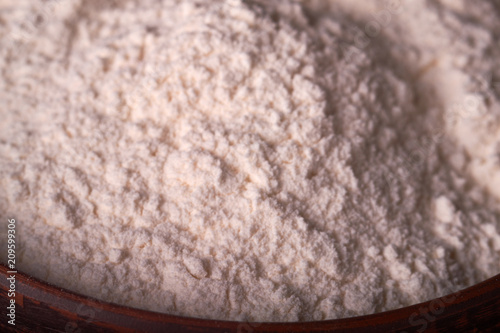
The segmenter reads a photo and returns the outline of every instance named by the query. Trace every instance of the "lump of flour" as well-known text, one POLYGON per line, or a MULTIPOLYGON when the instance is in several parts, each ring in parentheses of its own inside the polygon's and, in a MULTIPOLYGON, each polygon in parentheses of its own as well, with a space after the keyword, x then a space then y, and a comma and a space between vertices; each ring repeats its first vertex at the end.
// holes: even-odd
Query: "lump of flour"
POLYGON ((0 7, 0 21, 6 27, 1 34, 0 213, 2 226, 15 216, 20 244, 19 269, 54 284, 107 301, 171 314, 216 319, 260 321, 304 321, 330 319, 373 313, 409 305, 467 287, 500 272, 500 226, 496 200, 468 174, 454 168, 451 153, 466 156, 447 135, 425 142, 425 154, 421 154, 423 138, 433 137, 432 122, 441 118, 434 99, 421 88, 403 55, 398 54, 388 38, 366 47, 353 46, 359 32, 351 28, 360 23, 341 13, 317 16, 306 5, 290 2, 164 0, 111 2, 71 1, 35 5, 27 1, 7 2, 0 7), (22 18, 41 12, 31 26, 22 18))

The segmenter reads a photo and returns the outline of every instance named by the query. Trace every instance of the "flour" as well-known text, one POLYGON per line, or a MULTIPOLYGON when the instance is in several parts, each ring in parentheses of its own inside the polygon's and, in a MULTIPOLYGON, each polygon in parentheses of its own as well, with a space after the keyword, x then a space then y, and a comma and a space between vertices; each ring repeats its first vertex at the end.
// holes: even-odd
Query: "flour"
MULTIPOLYGON (((405 5, 392 12, 383 29, 356 44, 372 11, 384 10, 382 2, 374 1, 362 8, 346 3, 271 1, 139 1, 108 2, 67 0, 43 6, 26 1, 4 2, 0 8, 1 35, 0 128, 0 219, 6 225, 8 217, 15 217, 20 240, 19 269, 56 285, 111 302, 172 314, 217 319, 260 321, 302 321, 332 319, 372 313, 406 306, 470 286, 500 272, 499 159, 500 129, 498 95, 481 93, 468 83, 472 76, 468 64, 483 57, 488 47, 494 50, 493 19, 462 29, 460 17, 468 12, 458 4, 448 7, 445 3, 405 5), (473 110, 456 122, 447 121, 453 102, 470 94, 473 110), (434 22, 440 14, 448 17, 443 23, 429 24, 429 31, 422 34, 422 22, 434 22), (37 11, 44 15, 27 29, 26 17, 37 11), (469 35, 467 39, 448 46, 446 37, 469 35), (482 48, 472 48, 473 42, 482 42, 482 48), (447 79, 459 77, 451 87, 447 79)), ((480 13, 492 12, 485 4, 480 13)))

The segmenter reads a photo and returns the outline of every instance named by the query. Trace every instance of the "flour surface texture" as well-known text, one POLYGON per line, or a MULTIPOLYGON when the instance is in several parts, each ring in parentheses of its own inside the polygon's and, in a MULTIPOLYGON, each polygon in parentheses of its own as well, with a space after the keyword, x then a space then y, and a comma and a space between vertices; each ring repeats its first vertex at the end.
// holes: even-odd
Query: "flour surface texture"
POLYGON ((500 118, 499 93, 492 82, 500 77, 493 50, 498 49, 498 7, 488 0, 469 11, 466 1, 393 2, 367 1, 309 1, 71 1, 34 2, 17 0, 0 3, 0 246, 6 248, 6 219, 16 218, 19 243, 18 269, 61 287, 112 302, 165 313, 214 319, 261 321, 311 321, 363 315, 410 305, 465 288, 500 272, 500 118), (481 17, 482 23, 465 25, 467 15, 481 17), (479 88, 474 75, 491 78, 479 88))

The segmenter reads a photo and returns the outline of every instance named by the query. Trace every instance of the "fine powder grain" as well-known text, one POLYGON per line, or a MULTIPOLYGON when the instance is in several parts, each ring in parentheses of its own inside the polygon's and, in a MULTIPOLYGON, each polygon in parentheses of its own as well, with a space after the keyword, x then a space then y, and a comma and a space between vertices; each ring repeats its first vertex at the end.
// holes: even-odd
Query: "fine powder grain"
POLYGON ((103 300, 166 313, 214 319, 261 321, 311 321, 363 315, 406 306, 462 289, 500 272, 500 111, 498 94, 488 84, 480 90, 472 77, 478 73, 490 74, 495 65, 495 16, 488 20, 485 13, 500 13, 487 1, 470 11, 464 1, 407 2, 389 6, 377 1, 306 2, 276 1, 57 1, 40 3, 4 0, 0 6, 0 214, 2 229, 0 244, 5 249, 7 218, 17 219, 18 269, 56 285, 103 300), (485 22, 463 26, 477 16, 485 22))

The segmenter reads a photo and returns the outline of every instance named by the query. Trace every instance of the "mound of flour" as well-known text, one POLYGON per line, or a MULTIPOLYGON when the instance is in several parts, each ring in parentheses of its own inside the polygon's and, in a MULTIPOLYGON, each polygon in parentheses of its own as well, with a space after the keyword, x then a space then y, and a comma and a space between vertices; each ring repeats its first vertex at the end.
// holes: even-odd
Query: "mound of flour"
MULTIPOLYGON (((474 130, 465 137, 455 134, 475 126, 446 121, 446 97, 454 93, 437 90, 436 77, 452 77, 450 73, 461 75, 454 91, 466 91, 466 70, 448 68, 418 52, 419 42, 388 32, 373 34, 365 30, 363 15, 340 10, 325 13, 312 3, 241 1, 150 1, 133 2, 59 1, 36 4, 26 1, 5 1, 0 8, 1 35, 0 40, 0 215, 3 233, 8 218, 16 218, 20 247, 18 268, 44 280, 96 298, 150 310, 204 318, 259 321, 309 321, 368 314, 413 304, 469 286, 500 272, 500 221, 496 194, 466 167, 477 162, 467 151, 489 156, 499 144, 499 122, 491 115, 480 140, 474 130), (476 148, 486 139, 491 150, 480 151, 476 148), (468 151, 460 142, 474 142, 468 151)), ((498 174, 500 166, 496 155, 486 162, 489 171, 498 174)), ((438 9, 413 6, 407 11, 438 13, 438 9)), ((388 7, 394 26, 400 10, 388 7)), ((480 40, 487 39, 488 30, 477 27, 480 40)), ((0 243, 4 249, 7 237, 1 236, 0 243)), ((476 101, 475 107, 489 107, 476 101)))

